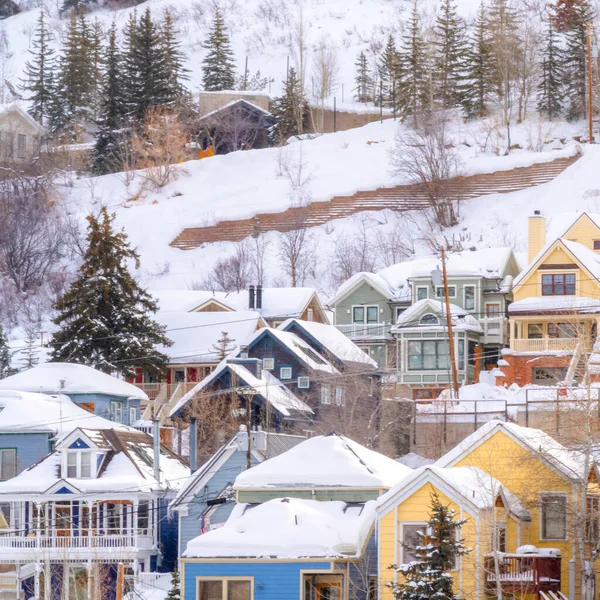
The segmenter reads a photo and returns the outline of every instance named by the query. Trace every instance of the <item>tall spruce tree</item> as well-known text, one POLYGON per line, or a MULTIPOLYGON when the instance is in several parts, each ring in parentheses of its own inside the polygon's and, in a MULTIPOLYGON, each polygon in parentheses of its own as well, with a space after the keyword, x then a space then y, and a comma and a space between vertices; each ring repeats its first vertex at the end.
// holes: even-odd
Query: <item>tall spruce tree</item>
POLYGON ((169 10, 165 10, 162 31, 161 42, 164 59, 166 83, 165 88, 165 93, 162 103, 167 104, 172 104, 182 99, 187 93, 182 81, 189 79, 188 70, 183 66, 186 58, 182 51, 172 16, 169 10))
POLYGON ((435 96, 440 106, 444 109, 453 108, 463 103, 465 91, 465 69, 468 51, 466 43, 464 25, 457 13, 455 0, 441 0, 441 10, 436 22, 435 33, 435 47, 436 85, 435 96))
POLYGON ((488 99, 491 88, 491 58, 485 4, 481 1, 474 26, 469 50, 467 54, 466 69, 466 84, 465 95, 463 99, 463 108, 465 115, 469 118, 483 117, 486 113, 488 106, 488 99))
POLYGON ((175 569, 172 574, 171 579, 171 587, 167 595, 165 600, 181 600, 181 593, 180 578, 179 573, 177 569, 175 569))
POLYGON ((373 79, 367 57, 364 51, 361 51, 355 64, 356 70, 355 82, 356 84, 356 98, 358 102, 364 103, 372 101, 373 97, 373 79))
POLYGON ((117 28, 114 21, 108 35, 108 41, 105 58, 106 69, 102 81, 102 95, 100 115, 95 141, 94 154, 92 162, 92 169, 95 174, 100 175, 121 170, 124 161, 123 150, 127 134, 125 127, 125 118, 127 107, 123 94, 124 86, 122 75, 122 59, 117 40, 117 28))
POLYGON ((39 123, 44 124, 50 110, 50 105, 54 94, 52 74, 56 66, 56 60, 55 53, 51 46, 52 38, 46 22, 45 11, 41 8, 31 49, 29 49, 32 59, 25 64, 25 77, 21 84, 22 89, 29 94, 27 98, 30 102, 30 113, 39 123))
POLYGON ((91 78, 90 100, 92 113, 96 117, 99 111, 101 103, 105 52, 103 47, 105 35, 101 23, 96 18, 90 30, 89 49, 90 60, 91 78))
POLYGON ((454 569, 457 559, 471 551, 465 548, 463 539, 459 538, 460 529, 466 520, 456 520, 455 511, 441 502, 438 493, 431 494, 430 517, 428 523, 417 534, 415 544, 405 544, 405 550, 412 556, 412 560, 399 566, 393 565, 391 567, 402 575, 402 581, 391 585, 396 600, 459 600, 459 596, 453 591, 453 578, 450 571, 454 569))
POLYGON ((544 52, 541 67, 541 72, 542 78, 538 89, 537 100, 537 111, 550 120, 557 118, 563 113, 564 53, 557 39, 557 34, 552 21, 549 21, 545 42, 544 52))
POLYGON ((284 143, 289 137, 302 134, 308 122, 308 105, 306 100, 303 96, 299 79, 294 68, 290 67, 287 77, 284 83, 284 90, 282 95, 273 101, 271 111, 276 122, 272 129, 271 135, 274 143, 284 143))
POLYGON ((587 81, 586 77, 587 73, 586 57, 587 47, 587 27, 593 23, 594 17, 594 11, 588 0, 579 0, 573 4, 570 18, 567 22, 570 28, 566 32, 565 67, 565 81, 566 115, 569 120, 574 120, 585 117, 587 112, 587 81))
POLYGON ((202 63, 203 81, 203 86, 206 91, 214 91, 231 90, 235 88, 235 72, 234 55, 231 47, 224 20, 220 10, 216 8, 212 26, 208 40, 202 45, 208 52, 202 63))
POLYGON ((387 42, 378 64, 378 71, 381 84, 381 94, 384 102, 392 103, 398 95, 400 88, 400 83, 402 79, 402 65, 401 58, 396 46, 393 36, 389 34, 387 42))
POLYGON ((409 21, 407 34, 403 38, 402 48, 400 54, 404 72, 403 83, 400 98, 401 108, 405 116, 411 115, 416 126, 419 116, 429 104, 428 67, 427 54, 419 17, 417 0, 415 0, 409 21))
POLYGON ((108 373, 116 372, 126 376, 132 376, 134 367, 141 367, 157 374, 163 373, 168 358, 156 349, 156 345, 172 345, 165 335, 165 329, 152 320, 151 315, 157 311, 157 304, 148 293, 139 286, 129 270, 129 263, 139 269, 139 256, 129 245, 125 232, 116 232, 113 227, 114 217, 103 206, 98 217, 92 215, 88 217, 88 246, 76 278, 66 293, 57 301, 55 308, 58 314, 53 322, 60 328, 51 339, 53 361, 74 362, 91 366, 108 373))
POLYGON ((12 374, 11 363, 11 354, 7 339, 5 335, 4 330, 0 323, 0 379, 3 379, 7 377, 12 374))

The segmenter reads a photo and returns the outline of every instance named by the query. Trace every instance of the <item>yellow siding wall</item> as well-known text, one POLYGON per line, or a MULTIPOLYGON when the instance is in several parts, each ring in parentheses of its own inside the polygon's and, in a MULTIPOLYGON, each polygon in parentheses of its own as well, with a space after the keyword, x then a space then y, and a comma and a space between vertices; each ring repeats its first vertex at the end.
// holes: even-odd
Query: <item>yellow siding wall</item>
MULTIPOLYGON (((539 504, 541 492, 556 492, 568 494, 568 513, 571 513, 572 491, 571 484, 547 466, 532 453, 525 449, 501 431, 497 431, 491 438, 469 452, 456 466, 476 466, 500 481, 505 487, 516 495, 531 514, 531 524, 521 527, 520 545, 531 544, 543 548, 558 548, 562 555, 562 572, 561 576, 563 593, 568 596, 568 564, 574 553, 574 541, 571 534, 571 523, 568 522, 569 539, 565 541, 540 541, 539 504)), ((511 535, 516 535, 516 528, 509 535, 509 549, 514 550, 516 540, 511 535)))
POLYGON ((575 241, 584 245, 593 250, 593 240, 600 240, 600 230, 596 224, 584 213, 562 237, 569 240, 575 241))
MULTIPOLYGON (((394 570, 387 568, 396 561, 400 562, 401 558, 400 541, 395 539, 394 507, 380 519, 380 526, 379 552, 380 596, 381 600, 393 600, 392 590, 385 585, 393 580, 395 574, 394 570)), ((474 551, 462 558, 462 568, 454 573, 454 589, 461 597, 475 599, 475 579, 477 560, 476 550, 477 540, 477 525, 475 516, 463 509, 462 515, 467 521, 463 527, 463 536, 465 540, 465 545, 474 551)), ((398 523, 397 528, 397 536, 401 536, 401 522, 423 522, 429 519, 431 499, 431 494, 435 489, 431 484, 427 483, 397 506, 398 523)), ((461 508, 440 491, 436 490, 442 503, 450 505, 456 511, 457 519, 461 518, 461 508)), ((482 582, 480 598, 483 598, 483 584, 482 582)), ((489 535, 484 533, 483 538, 489 539, 489 535)), ((483 569, 480 573, 483 582, 483 569)))
MULTIPOLYGON (((582 269, 563 271, 559 269, 553 270, 543 270, 536 269, 523 279, 514 290, 514 300, 516 301, 531 297, 541 297, 542 293, 541 284, 541 277, 542 273, 550 274, 553 273, 576 273, 576 294, 583 297, 596 298, 600 295, 600 286, 597 281, 590 276, 587 272, 582 269)), ((576 262, 571 254, 567 252, 559 242, 554 247, 539 264, 543 265, 570 264, 576 262)))

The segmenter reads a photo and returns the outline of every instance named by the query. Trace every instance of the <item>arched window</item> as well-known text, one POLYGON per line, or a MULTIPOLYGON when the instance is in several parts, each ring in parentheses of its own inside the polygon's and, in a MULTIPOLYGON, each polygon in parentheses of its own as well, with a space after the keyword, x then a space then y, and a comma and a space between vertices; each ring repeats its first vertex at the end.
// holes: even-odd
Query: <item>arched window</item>
POLYGON ((435 325, 439 324, 439 320, 438 317, 433 314, 429 313, 428 313, 424 315, 423 315, 420 320, 420 324, 425 325, 435 325))

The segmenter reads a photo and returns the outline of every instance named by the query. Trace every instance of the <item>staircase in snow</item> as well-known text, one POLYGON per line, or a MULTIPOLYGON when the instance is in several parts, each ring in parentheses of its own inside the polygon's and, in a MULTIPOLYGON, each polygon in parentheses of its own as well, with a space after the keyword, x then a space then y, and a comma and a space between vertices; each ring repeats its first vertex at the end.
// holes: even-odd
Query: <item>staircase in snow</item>
MULTIPOLYGON (((251 219, 223 221, 211 226, 185 229, 171 242, 171 246, 184 250, 198 248, 204 244, 222 241, 240 241, 257 232, 277 231, 282 232, 322 225, 332 220, 347 217, 359 212, 389 209, 402 212, 427 208, 428 204, 426 190, 422 184, 404 185, 361 192, 348 196, 339 196, 323 202, 315 202, 301 208, 291 208, 281 213, 259 214, 251 219)), ((510 170, 455 178, 448 182, 449 196, 457 200, 465 200, 493 194, 501 194, 513 192, 550 182, 578 159, 578 155, 567 158, 561 158, 548 162, 539 163, 510 170)))

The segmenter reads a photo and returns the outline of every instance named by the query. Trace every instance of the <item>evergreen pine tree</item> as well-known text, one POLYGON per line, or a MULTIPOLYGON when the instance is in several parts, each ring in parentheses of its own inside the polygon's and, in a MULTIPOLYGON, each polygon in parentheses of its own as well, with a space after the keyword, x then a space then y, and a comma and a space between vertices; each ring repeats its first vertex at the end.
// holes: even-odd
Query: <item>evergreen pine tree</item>
POLYGON ((90 66, 91 72, 90 78, 91 82, 90 96, 92 113, 97 116, 101 104, 103 75, 104 67, 104 57, 105 53, 103 48, 104 32, 98 19, 95 19, 93 26, 91 27, 89 43, 90 66))
POLYGON ((23 351, 21 360, 20 361, 20 369, 24 370, 32 368, 38 364, 39 360, 38 352, 39 342, 36 333, 32 328, 28 328, 26 332, 25 347, 23 351))
POLYGON ((367 57, 364 51, 361 52, 355 64, 356 70, 355 82, 356 84, 356 100, 363 103, 372 101, 373 97, 373 79, 370 70, 367 57))
POLYGON ((20 9, 14 0, 0 0, 0 19, 4 19, 12 16, 19 13, 20 9))
POLYGON ((422 33, 418 11, 418 4, 415 0, 408 26, 408 32, 404 37, 400 55, 404 71, 403 84, 400 93, 400 107, 405 116, 410 114, 413 118, 414 124, 418 125, 418 116, 427 106, 429 102, 428 73, 426 48, 422 33))
POLYGON ((4 330, 0 323, 0 379, 3 379, 7 377, 12 374, 11 363, 11 354, 7 339, 5 335, 4 330))
POLYGON ((234 341, 228 336, 228 332, 222 332, 221 338, 218 339, 216 344, 214 344, 212 348, 215 353, 218 357, 219 361, 224 360, 228 355, 235 347, 234 341))
POLYGON ((136 105, 138 93, 140 76, 136 54, 137 14, 135 9, 129 16, 123 32, 123 48, 121 54, 122 84, 122 93, 126 106, 126 110, 127 114, 132 115, 136 112, 136 105))
POLYGON ((276 122, 272 129, 272 139, 274 143, 282 143, 290 137, 296 135, 302 134, 308 122, 308 105, 305 98, 301 95, 301 86, 298 77, 294 68, 290 67, 286 81, 284 83, 284 90, 282 96, 275 99, 272 104, 271 112, 276 122))
POLYGON ((148 109, 161 105, 168 99, 168 76, 162 33, 153 21, 149 7, 143 14, 133 31, 133 37, 132 58, 136 75, 133 81, 132 97, 133 113, 138 120, 143 120, 147 113, 148 109))
POLYGON ((454 0, 441 0, 441 10, 436 22, 435 32, 436 36, 435 44, 436 56, 435 62, 436 68, 436 98, 443 109, 453 108, 461 104, 464 98, 465 82, 465 66, 468 50, 466 43, 464 26, 457 14, 456 7, 454 0))
POLYGON ((587 113, 587 66, 586 62, 587 50, 587 26, 594 22, 594 11, 588 0, 580 0, 573 4, 571 19, 569 20, 570 28, 566 33, 565 66, 565 83, 566 115, 569 120, 574 120, 585 117, 587 113))
POLYGON ((457 559, 469 552, 464 546, 464 541, 457 536, 466 520, 455 520, 455 511, 442 504, 437 493, 431 495, 431 505, 430 517, 426 527, 417 533, 416 543, 405 545, 406 550, 414 557, 411 561, 400 566, 392 565, 402 576, 402 581, 393 584, 393 593, 396 600, 459 600, 459 596, 453 591, 453 578, 450 571, 454 569, 457 559))
POLYGON ((141 367, 157 374, 162 373, 168 358, 156 349, 156 345, 172 345, 165 335, 164 329, 149 316, 157 311, 157 305, 150 295, 138 285, 128 268, 129 262, 139 269, 139 256, 129 245, 125 232, 116 232, 113 227, 114 219, 103 206, 98 217, 88 216, 88 246, 76 278, 67 291, 57 302, 55 306, 57 313, 54 323, 60 328, 52 337, 52 360, 85 364, 108 373, 116 372, 126 376, 132 376, 134 367, 141 367))
POLYGON ((203 86, 206 91, 213 91, 232 90, 235 86, 235 71, 234 56, 226 29, 223 17, 218 7, 215 11, 213 23, 208 39, 203 46, 208 52, 202 63, 203 81, 203 86))
POLYGON ((177 569, 175 569, 172 574, 171 581, 171 588, 166 596, 166 600, 180 600, 181 596, 180 577, 177 569))
POLYGON ((465 94, 463 100, 463 109, 467 117, 472 118, 482 117, 486 114, 488 98, 491 87, 491 60, 487 29, 486 8, 482 0, 477 14, 470 46, 467 54, 466 67, 466 79, 465 94))
POLYGON ((28 99, 31 105, 30 112, 35 120, 43 124, 49 113, 50 105, 54 92, 52 74, 55 68, 55 54, 50 45, 52 40, 46 21, 44 9, 41 9, 32 43, 32 47, 29 51, 33 59, 25 63, 25 77, 21 84, 22 89, 29 93, 28 99))
POLYGON ((183 67, 186 58, 185 55, 181 50, 172 16, 169 10, 165 10, 161 44, 164 57, 164 64, 166 80, 164 92, 164 96, 160 101, 161 104, 169 104, 177 102, 186 95, 186 91, 182 81, 189 79, 188 70, 183 67))
POLYGON ((102 81, 102 96, 100 114, 96 136, 92 168, 94 174, 100 175, 121 170, 123 163, 123 146, 126 142, 125 138, 124 121, 127 108, 123 94, 122 61, 120 50, 117 43, 117 30, 114 21, 109 31, 107 48, 105 58, 106 69, 102 81))
POLYGON ((542 79, 538 89, 538 94, 537 111, 551 121, 563 113, 563 83, 564 71, 563 67, 564 59, 564 53, 557 39, 557 34, 552 22, 549 21, 545 42, 545 46, 542 63, 542 79))
POLYGON ((401 59, 392 35, 389 35, 386 45, 380 59, 378 66, 379 77, 381 82, 381 95, 385 102, 391 103, 394 99, 394 92, 397 96, 399 89, 399 84, 402 78, 402 72, 401 59))
POLYGON ((93 76, 92 57, 90 50, 90 35, 88 23, 83 12, 79 16, 72 10, 64 42, 59 60, 59 66, 56 83, 56 93, 53 101, 55 105, 50 112, 52 130, 67 133, 75 140, 78 138, 78 129, 82 121, 91 120, 92 90, 94 86, 93 76))

